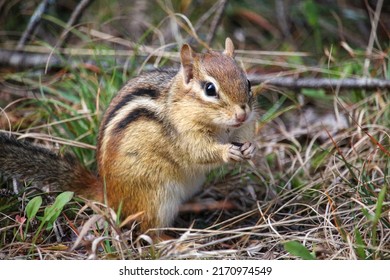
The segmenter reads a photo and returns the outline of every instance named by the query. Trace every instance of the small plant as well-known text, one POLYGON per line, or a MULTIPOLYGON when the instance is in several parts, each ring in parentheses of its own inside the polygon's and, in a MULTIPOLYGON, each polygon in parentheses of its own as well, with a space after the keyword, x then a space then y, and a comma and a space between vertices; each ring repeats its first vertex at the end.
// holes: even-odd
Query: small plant
MULTIPOLYGON (((28 228, 32 221, 36 216, 42 204, 42 198, 41 196, 37 196, 32 199, 29 202, 26 206, 26 210, 27 222, 25 231, 25 235, 28 231, 28 228)), ((24 236, 24 240, 26 237, 27 236, 24 236)))
POLYGON ((300 243, 296 241, 288 241, 284 243, 284 249, 288 252, 293 255, 301 258, 304 260, 314 260, 316 259, 310 251, 304 246, 300 243))
POLYGON ((386 195, 387 189, 385 185, 379 193, 378 196, 375 207, 375 212, 371 213, 366 209, 363 208, 362 211, 364 215, 371 224, 371 229, 369 234, 371 246, 369 249, 367 245, 364 241, 359 231, 360 230, 355 229, 356 247, 355 251, 359 258, 364 259, 375 259, 379 258, 379 253, 370 248, 374 247, 374 248, 378 246, 378 237, 377 233, 378 229, 378 224, 380 221, 384 208, 384 203, 386 195), (367 255, 366 251, 371 253, 367 255))
POLYGON ((53 227, 54 222, 55 222, 61 213, 64 207, 73 197, 74 193, 72 192, 63 192, 56 197, 55 202, 51 205, 45 208, 43 216, 37 216, 38 211, 42 203, 42 197, 40 196, 35 197, 27 204, 26 208, 27 224, 25 233, 26 232, 27 234, 28 226, 35 217, 41 222, 33 238, 32 244, 35 244, 40 234, 44 227, 46 227, 46 230, 51 230, 53 227))

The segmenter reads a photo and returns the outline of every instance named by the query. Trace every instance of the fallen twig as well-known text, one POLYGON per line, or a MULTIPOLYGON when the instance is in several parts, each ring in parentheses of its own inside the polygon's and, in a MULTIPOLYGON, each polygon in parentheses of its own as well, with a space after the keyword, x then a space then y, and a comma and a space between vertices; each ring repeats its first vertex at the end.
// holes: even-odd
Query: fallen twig
POLYGON ((209 211, 224 210, 233 209, 237 207, 232 202, 227 200, 222 200, 224 201, 210 201, 194 202, 190 203, 190 202, 184 204, 180 206, 180 212, 189 212, 198 213, 204 211, 209 211))
POLYGON ((37 26, 41 20, 42 16, 48 8, 50 4, 51 5, 54 4, 56 0, 43 0, 36 9, 31 17, 27 27, 20 39, 16 48, 17 50, 21 50, 34 32, 37 26))
POLYGON ((58 48, 62 47, 66 42, 70 34, 69 30, 80 18, 83 12, 89 5, 92 1, 93 0, 81 0, 72 13, 65 27, 65 28, 59 38, 57 45, 58 48))
POLYGON ((364 89, 368 90, 383 89, 390 89, 390 80, 386 80, 371 78, 344 78, 340 79, 320 78, 303 78, 281 77, 272 77, 268 76, 264 77, 260 75, 250 74, 249 78, 252 84, 259 84, 263 83, 269 85, 293 89, 303 88, 322 89, 364 89))
POLYGON ((226 8, 227 0, 221 0, 220 3, 210 27, 210 32, 207 34, 206 41, 208 45, 211 45, 211 41, 212 42, 218 27, 221 21, 225 8, 226 8))
MULTIPOLYGON (((253 85, 257 85, 262 84, 293 89, 306 88, 321 89, 364 89, 368 90, 385 89, 390 89, 390 80, 377 79, 373 78, 344 78, 340 79, 320 78, 303 78, 281 77, 268 75, 250 74, 247 76, 253 85)), ((65 57, 61 57, 55 54, 51 56, 47 53, 43 53, 15 51, 0 49, 0 65, 8 65, 19 68, 44 67, 48 64, 51 67, 63 67, 65 62, 69 67, 79 67, 80 63, 76 60, 67 59, 63 58, 69 56, 77 56, 83 58, 88 58, 96 55, 96 51, 85 49, 56 49, 60 53, 65 57)), ((123 64, 128 56, 136 54, 130 50, 120 50, 112 51, 103 49, 99 55, 106 56, 115 56, 119 66, 121 63, 121 58, 123 58, 123 64)), ((178 58, 177 52, 165 52, 159 55, 169 58, 178 58)), ((138 55, 151 55, 151 49, 145 49, 144 52, 138 52, 138 55)), ((90 59, 88 63, 94 63, 90 59)))
POLYGON ((380 1, 377 1, 376 9, 374 14, 374 18, 371 21, 371 23, 372 27, 368 45, 366 51, 367 58, 365 59, 364 64, 364 72, 367 77, 369 74, 369 70, 368 72, 370 61, 369 57, 372 53, 374 42, 377 36, 377 28, 382 8, 383 2, 383 0, 378 0, 380 1))

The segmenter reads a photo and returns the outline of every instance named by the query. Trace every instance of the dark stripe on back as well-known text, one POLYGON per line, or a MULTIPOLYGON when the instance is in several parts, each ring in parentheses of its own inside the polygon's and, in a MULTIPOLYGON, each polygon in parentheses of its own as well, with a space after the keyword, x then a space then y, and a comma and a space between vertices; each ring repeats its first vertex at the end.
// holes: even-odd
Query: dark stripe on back
POLYGON ((109 113, 102 127, 103 127, 104 130, 108 124, 115 116, 118 111, 127 104, 131 101, 137 97, 150 97, 151 99, 155 99, 157 98, 159 93, 154 89, 138 88, 140 89, 135 89, 133 92, 129 93, 124 96, 123 97, 109 113))
POLYGON ((139 108, 132 111, 123 119, 116 125, 114 129, 114 133, 119 133, 125 129, 131 122, 134 122, 141 118, 145 118, 156 121, 162 123, 164 122, 156 115, 156 113, 148 109, 144 108, 139 108))

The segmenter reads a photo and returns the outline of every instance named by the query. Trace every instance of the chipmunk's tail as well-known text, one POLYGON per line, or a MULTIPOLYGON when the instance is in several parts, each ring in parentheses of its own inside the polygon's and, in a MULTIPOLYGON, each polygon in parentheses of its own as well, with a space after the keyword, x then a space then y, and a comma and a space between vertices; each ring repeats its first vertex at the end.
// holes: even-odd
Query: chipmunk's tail
POLYGON ((68 191, 72 191, 79 195, 88 199, 92 199, 102 201, 103 195, 103 187, 97 176, 80 164, 74 157, 69 154, 63 156, 41 147, 36 146, 26 141, 20 141, 5 133, 0 133, 0 174, 6 178, 11 178, 32 183, 40 187, 48 187, 52 190, 68 191))

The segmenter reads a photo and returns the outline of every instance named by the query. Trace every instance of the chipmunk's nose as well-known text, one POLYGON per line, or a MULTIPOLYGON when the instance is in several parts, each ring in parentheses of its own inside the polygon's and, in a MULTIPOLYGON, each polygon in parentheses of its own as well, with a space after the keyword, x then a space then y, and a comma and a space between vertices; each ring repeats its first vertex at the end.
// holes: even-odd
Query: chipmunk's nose
POLYGON ((245 104, 243 105, 242 105, 238 107, 237 107, 235 115, 236 120, 241 123, 245 122, 248 116, 247 111, 246 113, 247 109, 246 111, 247 108, 245 104))

